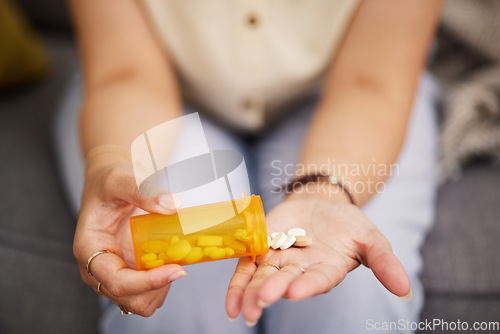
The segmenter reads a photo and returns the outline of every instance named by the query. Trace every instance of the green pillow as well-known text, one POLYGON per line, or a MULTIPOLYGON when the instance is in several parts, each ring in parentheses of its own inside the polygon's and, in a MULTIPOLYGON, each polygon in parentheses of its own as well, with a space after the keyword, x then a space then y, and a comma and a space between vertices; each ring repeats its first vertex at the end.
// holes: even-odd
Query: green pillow
POLYGON ((49 58, 40 39, 23 15, 23 14, 16 4, 9 0, 0 0, 0 92, 19 88, 23 85, 34 82, 42 78, 48 73, 49 67, 49 58))

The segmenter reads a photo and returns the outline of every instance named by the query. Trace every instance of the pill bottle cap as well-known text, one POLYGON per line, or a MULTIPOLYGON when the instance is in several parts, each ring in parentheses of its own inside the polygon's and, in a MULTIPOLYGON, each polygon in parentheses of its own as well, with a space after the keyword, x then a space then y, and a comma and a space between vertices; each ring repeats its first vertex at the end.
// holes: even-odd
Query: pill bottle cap
POLYGON ((246 216, 247 228, 250 233, 252 237, 251 250, 250 250, 253 261, 255 261, 256 257, 267 253, 269 248, 267 236, 267 232, 264 209, 262 202, 261 197, 257 195, 253 195, 249 197, 245 197, 241 200, 250 199, 249 210, 245 211, 246 216))

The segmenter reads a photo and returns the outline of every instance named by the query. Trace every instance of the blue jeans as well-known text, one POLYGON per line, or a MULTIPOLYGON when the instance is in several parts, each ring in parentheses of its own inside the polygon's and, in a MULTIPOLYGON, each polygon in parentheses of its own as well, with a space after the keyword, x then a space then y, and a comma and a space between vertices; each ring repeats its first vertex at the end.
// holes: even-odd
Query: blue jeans
MULTIPOLYGON (((341 284, 328 293, 298 302, 292 302, 283 299, 266 309, 256 328, 247 328, 241 316, 234 322, 228 322, 225 310, 225 292, 237 261, 229 260, 186 266, 187 276, 174 283, 163 306, 150 318, 142 318, 138 316, 121 316, 118 307, 111 303, 103 300, 103 315, 100 326, 103 333, 218 333, 271 333, 275 334, 306 333, 375 333, 370 324, 377 322, 417 321, 423 304, 423 289, 418 277, 422 267, 422 260, 419 250, 434 219, 434 202, 437 185, 435 176, 437 168, 437 126, 435 109, 437 88, 429 74, 423 74, 415 101, 404 146, 397 162, 398 168, 389 178, 384 189, 373 197, 363 208, 364 213, 374 222, 391 243, 396 254, 407 271, 413 290, 413 299, 406 303, 388 292, 376 279, 369 269, 361 267, 351 272, 341 284)), ((262 196, 266 212, 282 201, 282 196, 272 191, 277 183, 284 181, 284 175, 278 175, 276 165, 283 166, 297 163, 303 139, 316 103, 314 98, 297 104, 276 125, 260 134, 250 142, 203 117, 202 122, 210 149, 230 149, 242 152, 249 167, 250 178, 253 192, 262 196)), ((56 119, 55 128, 56 145, 65 186, 74 212, 78 212, 79 200, 83 186, 83 171, 77 136, 77 114, 81 98, 79 80, 75 78, 75 84, 70 90, 56 119)))

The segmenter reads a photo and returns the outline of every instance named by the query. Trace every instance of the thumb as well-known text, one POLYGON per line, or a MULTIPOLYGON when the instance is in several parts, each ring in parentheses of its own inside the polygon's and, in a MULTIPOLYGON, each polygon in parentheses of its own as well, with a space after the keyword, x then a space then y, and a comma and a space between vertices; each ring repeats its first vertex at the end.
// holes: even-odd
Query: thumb
POLYGON ((405 300, 409 300, 411 297, 411 289, 408 277, 401 263, 393 252, 390 244, 384 236, 378 231, 373 233, 370 241, 365 244, 363 253, 366 265, 370 268, 376 277, 387 290, 405 300))
POLYGON ((140 186, 140 190, 137 186, 133 173, 121 170, 121 175, 114 175, 108 184, 115 189, 115 194, 122 200, 146 211, 163 214, 172 214, 176 213, 182 204, 179 198, 153 182, 145 180, 140 186))
POLYGON ((139 205, 143 205, 148 206, 152 199, 153 208, 152 206, 152 211, 145 209, 146 211, 167 214, 172 214, 176 212, 181 207, 182 201, 176 196, 162 187, 158 185, 152 181, 145 180, 138 189, 136 185, 135 185, 134 189, 138 192, 133 195, 135 195, 135 199, 139 205))

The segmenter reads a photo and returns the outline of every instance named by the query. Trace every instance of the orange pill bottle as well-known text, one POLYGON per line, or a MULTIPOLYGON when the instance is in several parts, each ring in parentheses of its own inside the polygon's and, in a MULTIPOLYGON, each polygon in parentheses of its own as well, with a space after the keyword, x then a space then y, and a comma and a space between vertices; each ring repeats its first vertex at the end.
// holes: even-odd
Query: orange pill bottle
POLYGON ((253 195, 234 200, 185 208, 181 208, 177 213, 172 215, 150 214, 135 216, 130 218, 130 222, 135 260, 137 270, 145 270, 172 263, 184 265, 233 258, 250 256, 255 260, 256 256, 265 255, 268 251, 268 244, 264 210, 260 196, 253 195))

